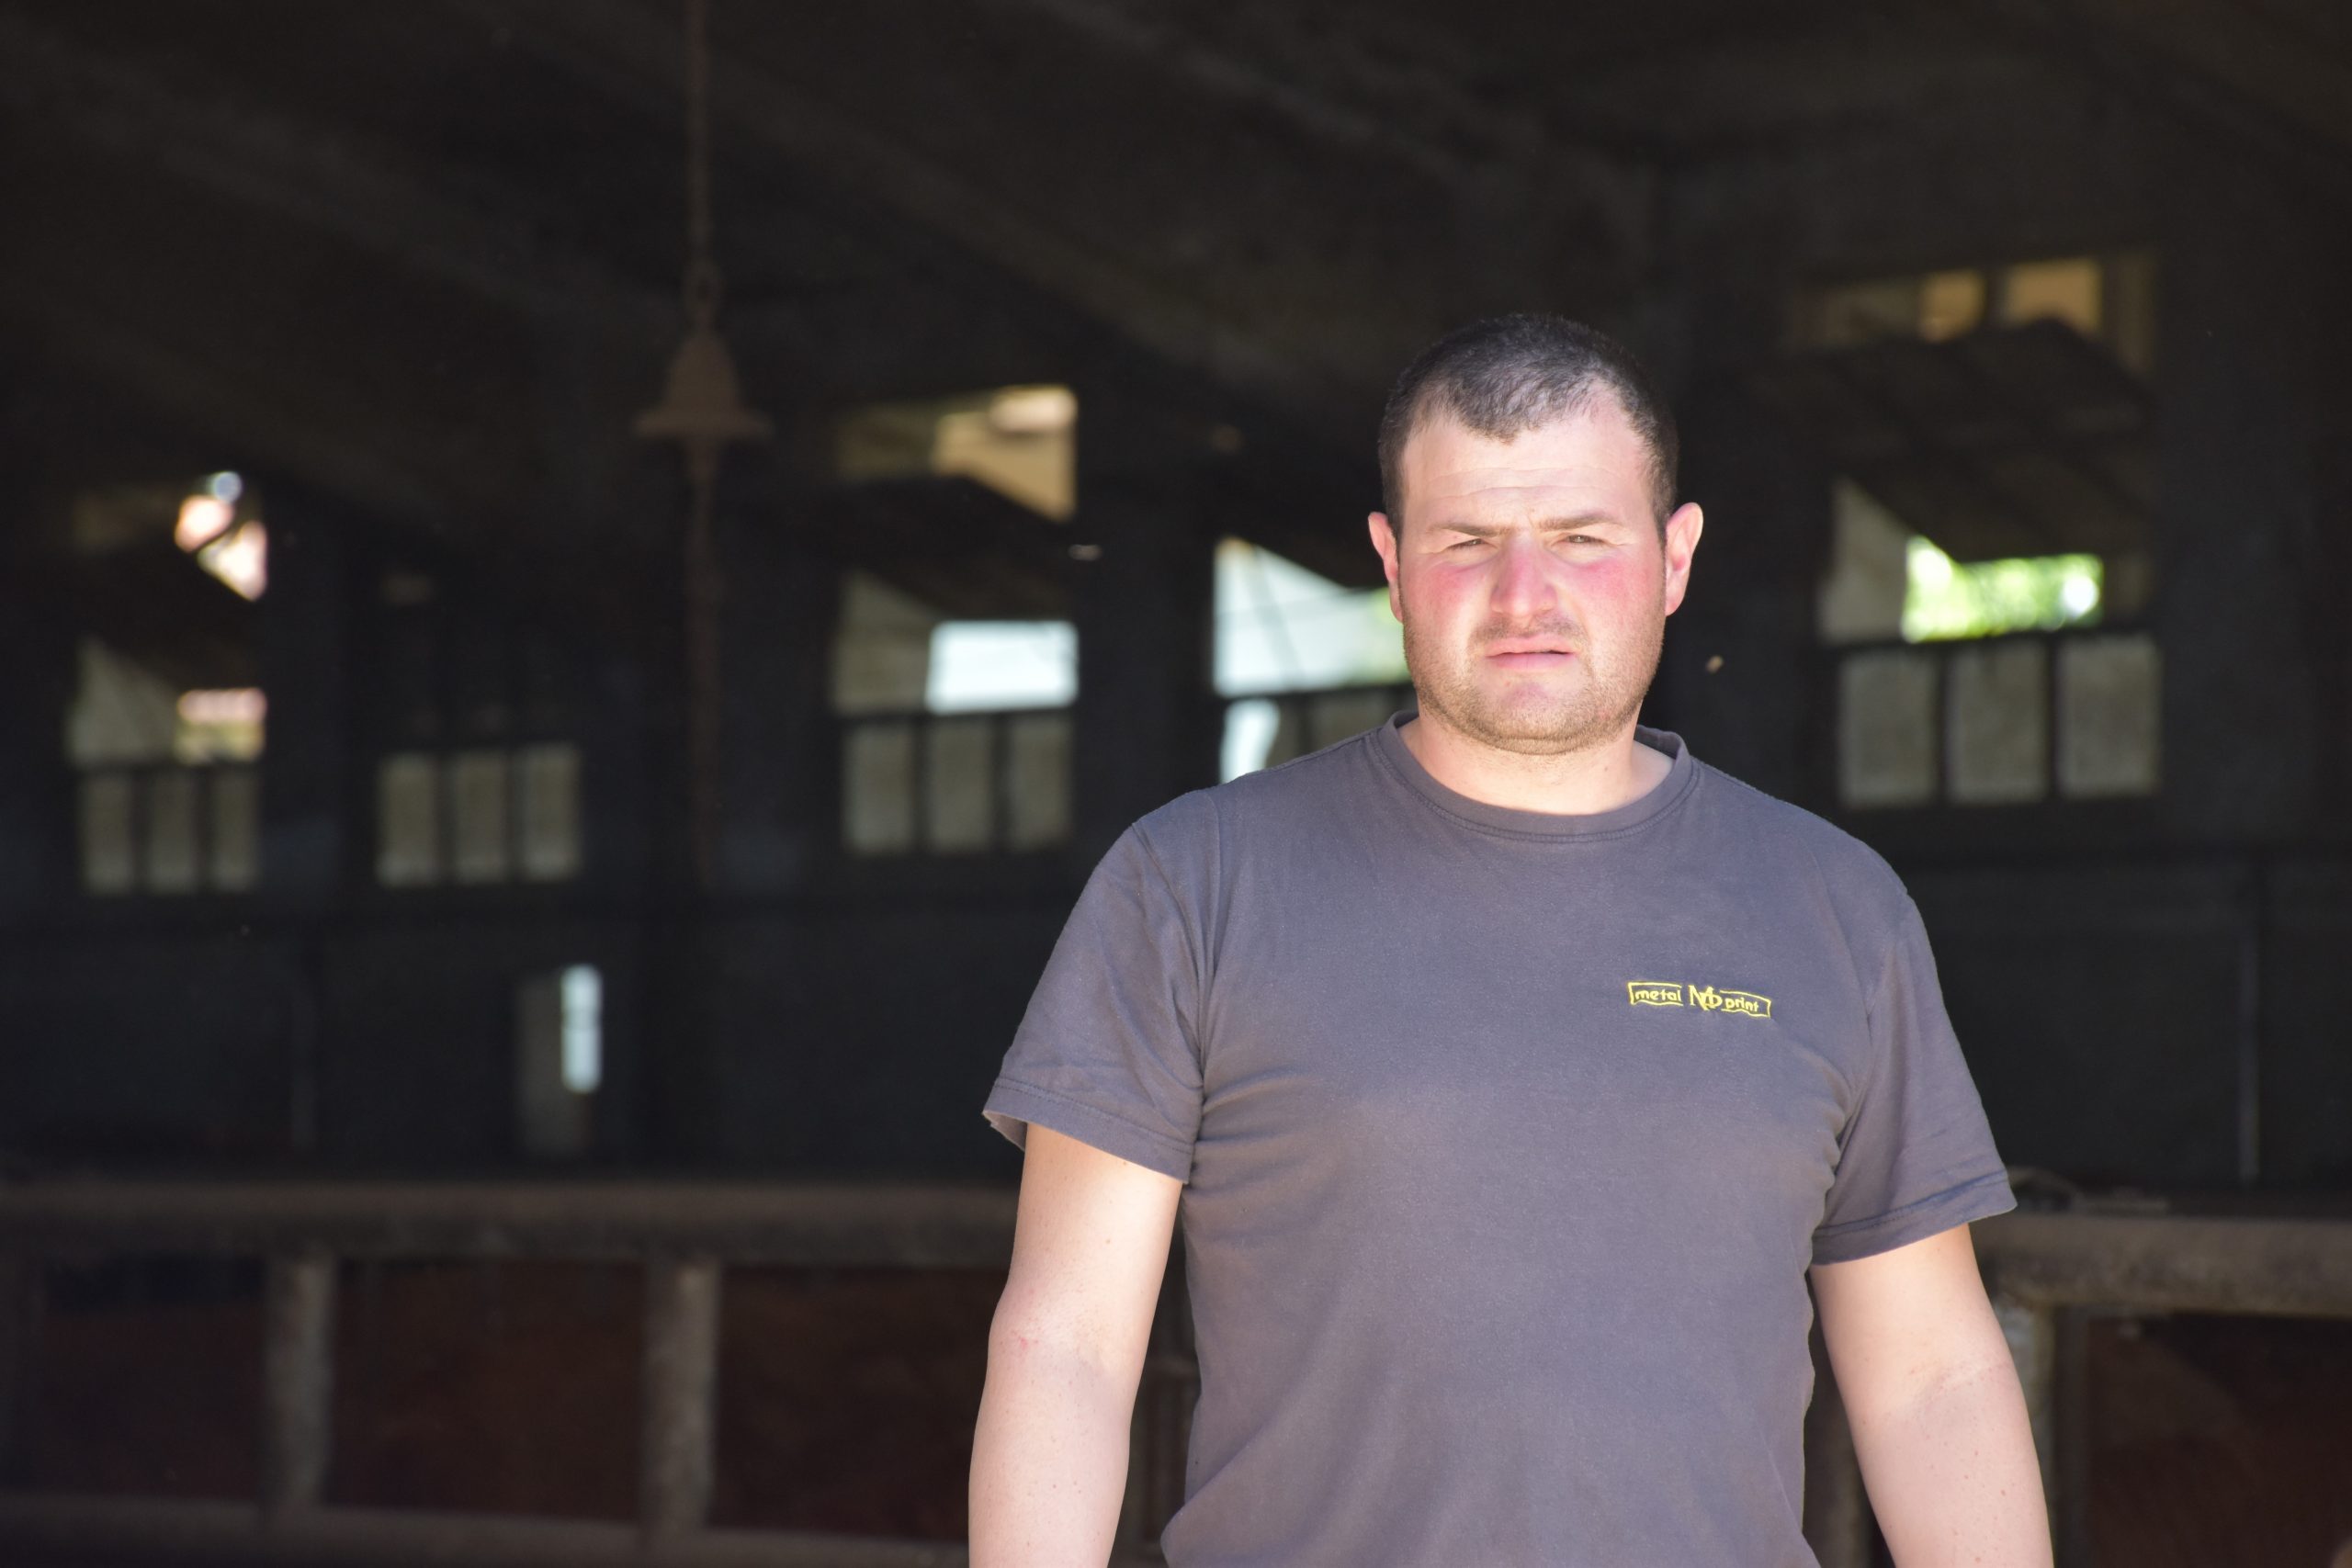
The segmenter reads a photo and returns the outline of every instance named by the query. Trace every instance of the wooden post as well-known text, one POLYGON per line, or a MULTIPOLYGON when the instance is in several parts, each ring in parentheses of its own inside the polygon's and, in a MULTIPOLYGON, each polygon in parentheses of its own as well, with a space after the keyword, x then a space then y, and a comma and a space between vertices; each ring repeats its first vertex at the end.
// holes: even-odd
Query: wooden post
POLYGON ((322 1501, 332 1451, 333 1376, 337 1260, 322 1252, 271 1258, 266 1273, 262 1478, 262 1506, 271 1515, 314 1506, 322 1501))
POLYGON ((647 1266, 640 1472, 640 1522, 647 1537, 671 1535, 700 1529, 707 1521, 712 1492, 715 1425, 715 1387, 721 1268, 716 1258, 654 1258, 647 1266))
POLYGON ((21 1482, 26 1463, 42 1311, 45 1305, 44 1271, 40 1258, 15 1252, 0 1252, 0 1487, 21 1482))
POLYGON ((2058 1518, 2057 1315, 2053 1309, 2030 1305, 1996 1293, 1993 1306, 2014 1362, 2025 1399, 2045 1498, 2055 1531, 2058 1518))

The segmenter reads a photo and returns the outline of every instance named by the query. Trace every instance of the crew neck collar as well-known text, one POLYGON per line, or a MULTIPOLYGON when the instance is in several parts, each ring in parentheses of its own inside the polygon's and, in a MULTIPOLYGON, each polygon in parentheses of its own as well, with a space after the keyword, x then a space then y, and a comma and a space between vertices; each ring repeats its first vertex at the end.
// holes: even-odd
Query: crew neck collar
POLYGON ((1479 801, 1446 786, 1430 774, 1401 736, 1401 727, 1415 716, 1409 708, 1396 713, 1371 736, 1374 751, 1405 785, 1440 811, 1479 829, 1520 837, 1558 840, 1589 840, 1621 833, 1644 826, 1679 803, 1694 784, 1698 771, 1681 737, 1671 732, 1637 726, 1635 739, 1669 758, 1669 772, 1663 780, 1637 798, 1600 813, 1562 814, 1530 811, 1479 801))

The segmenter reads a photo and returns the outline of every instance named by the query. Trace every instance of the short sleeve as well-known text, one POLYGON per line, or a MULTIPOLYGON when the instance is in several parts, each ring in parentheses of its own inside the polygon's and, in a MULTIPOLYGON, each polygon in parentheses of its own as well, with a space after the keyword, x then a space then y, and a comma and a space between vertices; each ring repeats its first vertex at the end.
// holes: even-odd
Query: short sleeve
POLYGON ((985 1105, 984 1115, 1005 1136, 1024 1147, 1027 1126, 1041 1125, 1181 1180, 1188 1179, 1201 1117, 1203 1074, 1196 1035, 1202 989, 1199 922, 1177 897, 1140 825, 1128 830, 1097 866, 1058 941, 985 1105))
POLYGON ((1815 1263, 1838 1263, 1881 1253, 2015 1206, 1975 1089, 1945 1011, 1926 933, 1915 906, 1906 898, 1870 1007, 1871 1062, 1841 1142, 1838 1161, 1814 1243, 1815 1263))

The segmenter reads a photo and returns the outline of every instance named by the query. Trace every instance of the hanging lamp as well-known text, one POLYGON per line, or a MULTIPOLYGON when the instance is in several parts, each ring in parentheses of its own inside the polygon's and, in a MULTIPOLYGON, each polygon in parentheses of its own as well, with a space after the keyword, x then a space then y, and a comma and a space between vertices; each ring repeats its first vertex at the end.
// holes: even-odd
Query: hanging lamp
POLYGON ((671 362, 662 401, 637 417, 632 429, 642 439, 676 443, 682 451, 690 500, 684 551, 688 806, 691 848, 697 883, 707 890, 714 884, 721 807, 721 687, 719 616, 723 589, 716 550, 713 508, 721 455, 731 443, 765 440, 774 433, 769 419, 744 406, 732 359, 716 324, 723 288, 712 244, 709 76, 707 0, 684 0, 687 210, 687 258, 683 288, 687 331, 671 362))

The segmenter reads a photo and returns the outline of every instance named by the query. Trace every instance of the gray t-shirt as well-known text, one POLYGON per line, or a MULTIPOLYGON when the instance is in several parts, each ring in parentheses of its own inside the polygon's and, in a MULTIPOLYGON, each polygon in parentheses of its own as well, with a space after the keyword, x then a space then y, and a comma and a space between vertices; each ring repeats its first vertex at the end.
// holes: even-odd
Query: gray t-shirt
POLYGON ((1894 874, 1872 852, 1822 821, 1693 761, 1674 735, 1640 732, 1673 761, 1664 783, 1623 808, 1580 818, 1521 812, 1470 800, 1435 782, 1396 733, 1402 717, 1320 753, 1177 800, 1136 823, 1100 864, 1067 926, 986 1106, 990 1122, 1018 1142, 1033 1122, 1187 1182, 1181 1208, 1202 1376, 1182 1505, 1162 1538, 1173 1568, 1810 1566, 1801 1532, 1802 1416, 1812 1390, 1805 1269, 1893 1248, 2011 1206, 2005 1177, 1941 1003, 1921 921, 1894 874))

